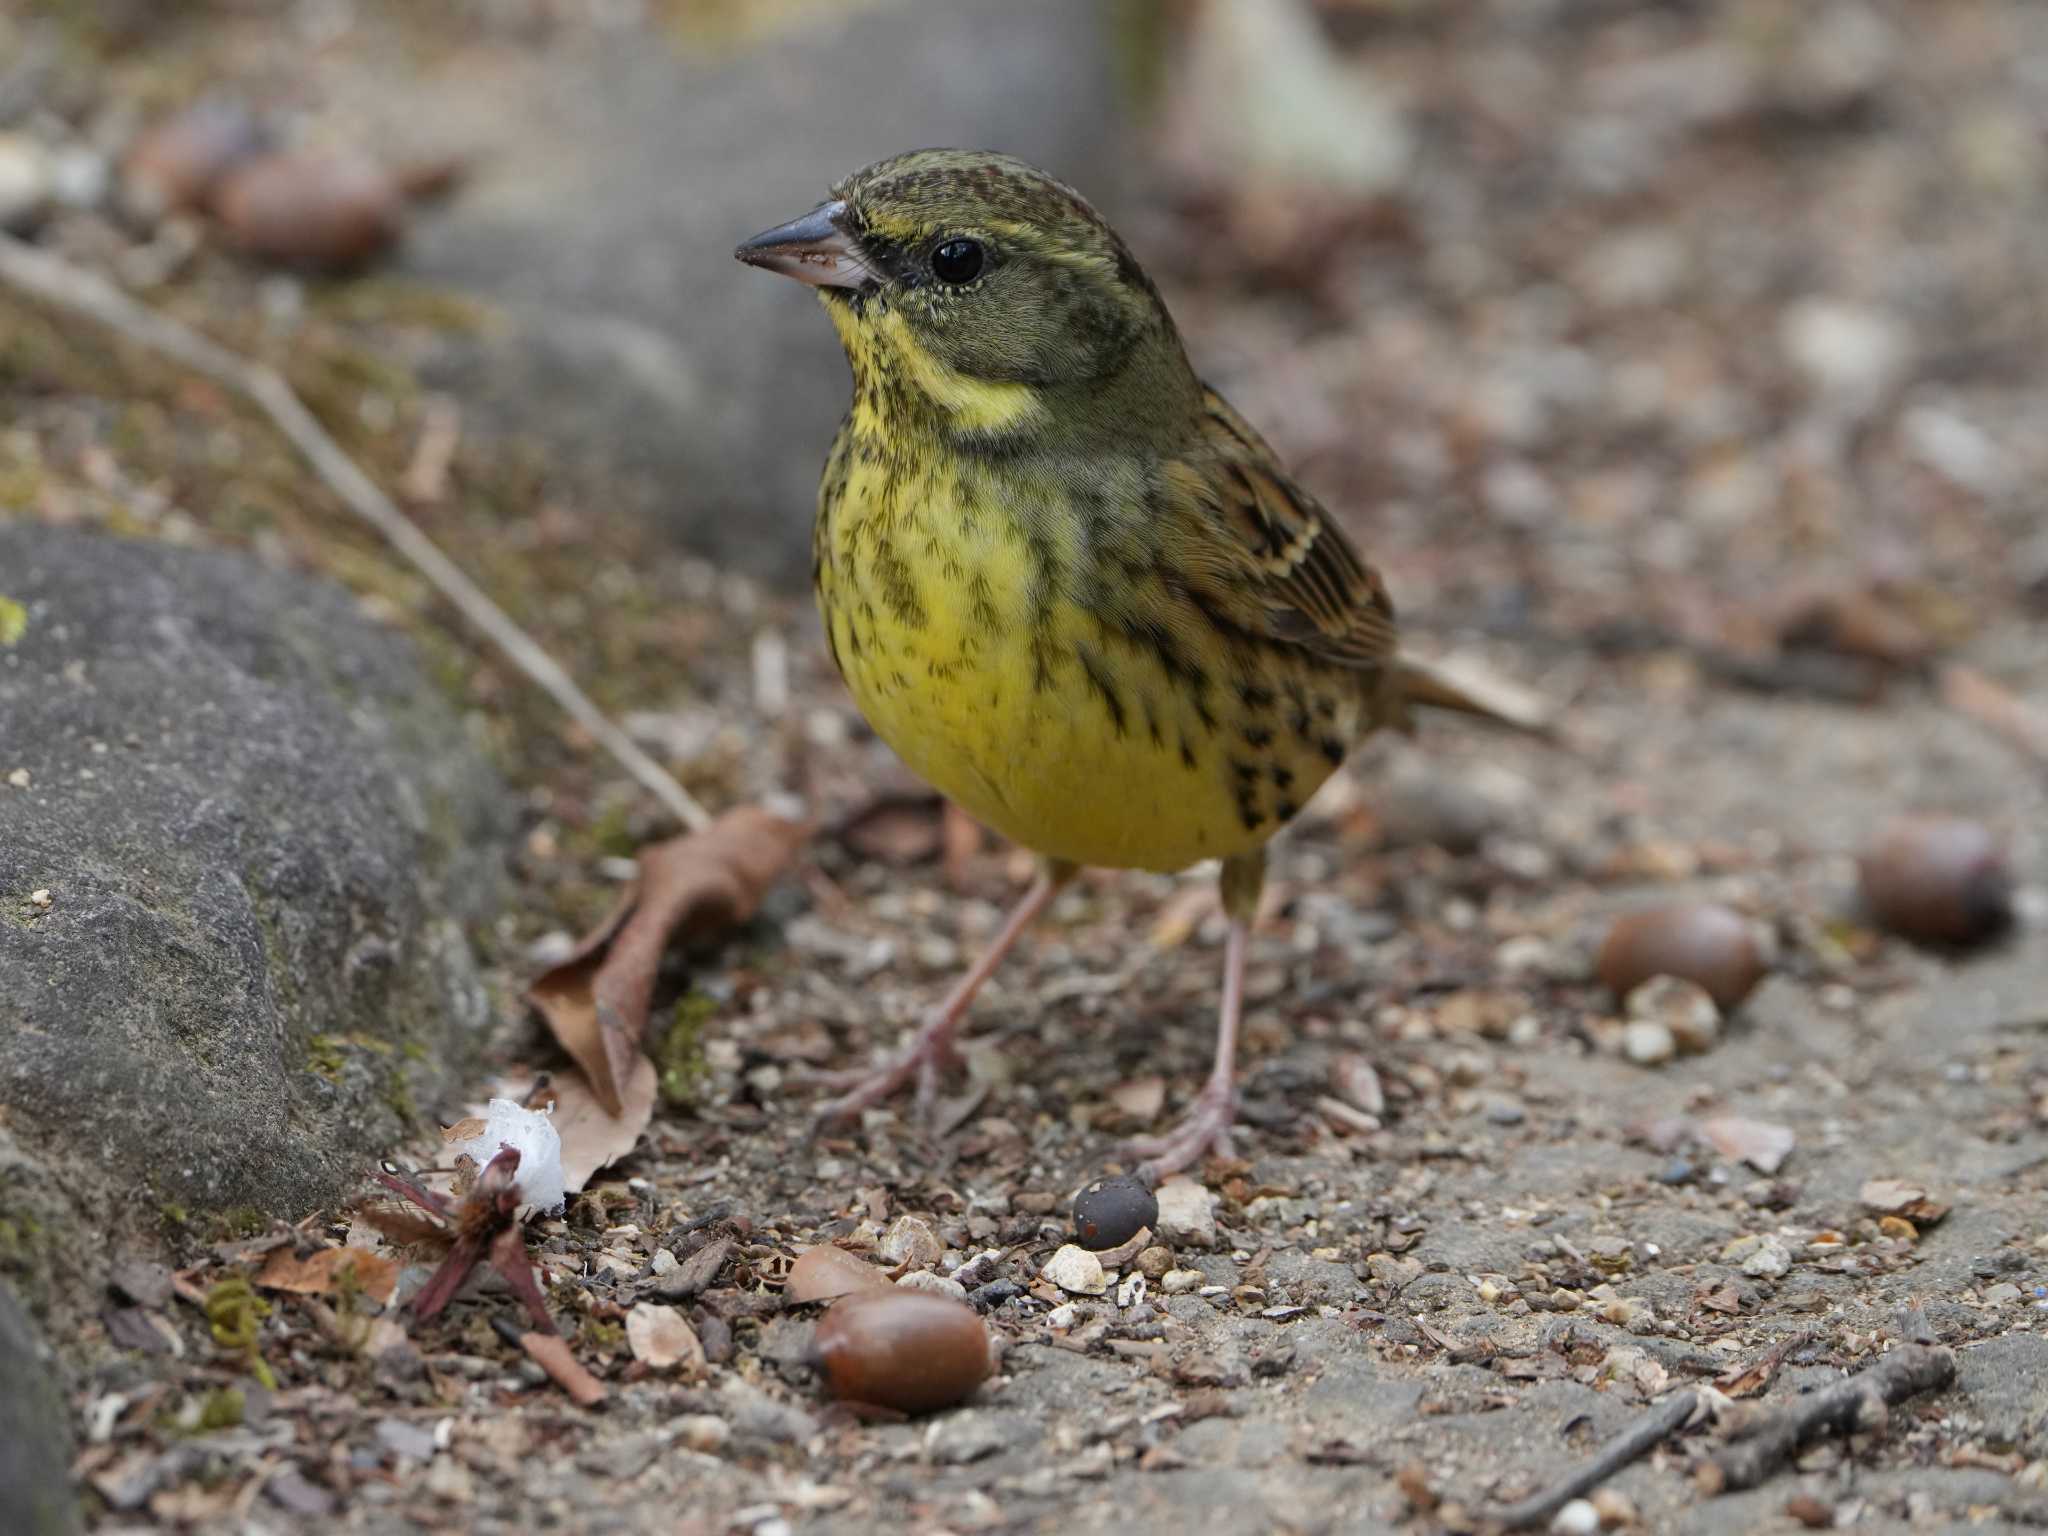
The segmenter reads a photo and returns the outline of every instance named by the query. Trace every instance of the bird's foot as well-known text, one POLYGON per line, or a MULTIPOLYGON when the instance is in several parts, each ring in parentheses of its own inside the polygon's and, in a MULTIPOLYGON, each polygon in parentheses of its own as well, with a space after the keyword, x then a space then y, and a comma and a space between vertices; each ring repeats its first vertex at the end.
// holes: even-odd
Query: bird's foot
POLYGON ((918 1124, 930 1123, 942 1072, 960 1069, 964 1063, 952 1040, 952 1020, 940 1018, 929 1021, 903 1050, 876 1068, 815 1075, 809 1080, 839 1093, 813 1111, 813 1124, 821 1129, 855 1119, 863 1112, 893 1096, 914 1080, 916 1084, 913 1109, 918 1124))
POLYGON ((1210 1081, 1183 1119, 1161 1136, 1135 1138, 1123 1144, 1124 1155, 1142 1160, 1137 1174, 1153 1185, 1212 1154, 1224 1158, 1232 1156, 1231 1130, 1238 1107, 1233 1083, 1210 1081))

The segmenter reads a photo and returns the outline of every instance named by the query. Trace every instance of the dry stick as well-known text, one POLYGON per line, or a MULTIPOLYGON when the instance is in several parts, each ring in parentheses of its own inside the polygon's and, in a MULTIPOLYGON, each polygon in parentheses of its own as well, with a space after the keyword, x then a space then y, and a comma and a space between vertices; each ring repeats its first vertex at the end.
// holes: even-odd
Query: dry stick
POLYGON ((1873 1367, 1771 1413, 1719 1452, 1701 1469, 1702 1484, 1711 1492, 1752 1488, 1792 1462, 1802 1448, 1823 1434, 1846 1434, 1883 1428, 1891 1408, 1922 1392, 1944 1388, 1953 1381, 1956 1369, 1954 1352, 1944 1347, 1913 1344, 1898 1348, 1873 1367))
POLYGON ((260 408, 352 512, 372 527, 648 790, 692 830, 702 830, 713 818, 666 771, 607 718, 554 659, 415 526, 343 450, 275 370, 230 351, 180 323, 142 305, 104 279, 16 239, 0 233, 0 278, 35 298, 91 318, 138 345, 175 360, 239 394, 260 408))
POLYGON ((2042 764, 2048 765, 2048 721, 2025 702, 1979 670, 1957 662, 1944 668, 1939 677, 1939 692, 1947 706, 1978 722, 2042 764))
POLYGON ((1627 1465, 1640 1458, 1689 1422, 1699 1406, 1698 1394, 1688 1390, 1679 1392, 1615 1436, 1588 1462, 1552 1488, 1514 1504, 1482 1513, 1482 1523, 1506 1529, 1520 1529, 1545 1523, 1570 1501, 1599 1486, 1627 1465))

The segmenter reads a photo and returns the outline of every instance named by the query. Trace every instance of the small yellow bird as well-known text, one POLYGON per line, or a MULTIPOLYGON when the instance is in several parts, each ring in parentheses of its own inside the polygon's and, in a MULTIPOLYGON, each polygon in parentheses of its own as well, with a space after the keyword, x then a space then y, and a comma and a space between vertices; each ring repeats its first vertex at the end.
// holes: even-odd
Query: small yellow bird
POLYGON ((1131 1144, 1153 1180, 1228 1147, 1248 929, 1259 897, 1266 844, 1365 735, 1421 702, 1488 716, 1491 708, 1397 654, 1394 610, 1383 584, 1249 424, 1197 377, 1159 293, 1121 240, 1077 191, 1014 157, 935 148, 884 160, 847 178, 812 212, 742 243, 737 258, 816 288, 851 363, 854 399, 826 462, 814 535, 815 588, 829 650, 867 720, 915 771, 984 822, 1043 857, 1043 870, 994 941, 901 1052, 822 1110, 828 1119, 855 1114, 916 1079, 920 1109, 928 1109, 962 1014, 1003 955, 1081 865, 1172 871, 1217 858, 1229 927, 1214 1072, 1187 1116, 1166 1135, 1131 1144))

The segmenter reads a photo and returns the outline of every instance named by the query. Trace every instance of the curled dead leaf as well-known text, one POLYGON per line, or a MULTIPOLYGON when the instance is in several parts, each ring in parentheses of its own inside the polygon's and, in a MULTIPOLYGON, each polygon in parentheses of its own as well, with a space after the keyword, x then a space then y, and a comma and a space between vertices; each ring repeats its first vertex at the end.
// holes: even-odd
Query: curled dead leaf
POLYGON ((394 1296, 398 1275, 398 1264, 387 1258, 357 1248, 329 1247, 301 1257, 288 1248, 272 1250, 254 1282, 267 1289, 310 1295, 326 1295, 351 1285, 381 1305, 388 1305, 394 1296))
POLYGON ((622 1088, 632 1077, 641 1049, 661 957, 671 943, 733 926, 747 920, 807 835, 808 828, 751 805, 727 812, 705 829, 651 846, 639 854, 639 874, 618 905, 564 960, 535 979, 527 994, 609 1115, 624 1116, 622 1088))

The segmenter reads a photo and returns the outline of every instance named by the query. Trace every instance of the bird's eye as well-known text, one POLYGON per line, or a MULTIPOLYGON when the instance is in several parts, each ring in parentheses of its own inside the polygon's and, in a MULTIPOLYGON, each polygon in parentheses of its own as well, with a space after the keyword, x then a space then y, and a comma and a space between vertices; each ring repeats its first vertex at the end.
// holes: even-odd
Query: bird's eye
POLYGON ((935 247, 931 255, 932 272, 940 281, 952 285, 962 285, 973 281, 984 268, 984 251, 979 242, 964 238, 949 238, 935 247))

